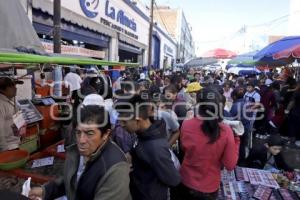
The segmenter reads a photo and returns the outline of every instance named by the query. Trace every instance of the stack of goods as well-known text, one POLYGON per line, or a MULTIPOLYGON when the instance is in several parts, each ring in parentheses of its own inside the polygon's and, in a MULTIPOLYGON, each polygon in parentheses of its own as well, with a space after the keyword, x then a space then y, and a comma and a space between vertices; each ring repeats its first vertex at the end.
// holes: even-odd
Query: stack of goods
POLYGON ((222 184, 219 193, 219 199, 236 200, 256 199, 263 200, 300 200, 300 173, 296 172, 292 174, 291 173, 277 174, 273 174, 269 171, 254 169, 238 167, 235 170, 230 172, 226 170, 222 170, 222 184))

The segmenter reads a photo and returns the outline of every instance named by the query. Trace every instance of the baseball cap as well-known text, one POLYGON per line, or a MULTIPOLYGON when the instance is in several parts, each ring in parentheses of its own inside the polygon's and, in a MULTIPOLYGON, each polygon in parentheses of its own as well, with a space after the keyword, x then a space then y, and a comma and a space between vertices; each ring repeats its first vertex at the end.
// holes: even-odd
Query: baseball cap
POLYGON ((190 93, 193 92, 197 92, 201 90, 202 88, 200 84, 201 83, 195 82, 188 84, 187 87, 186 92, 190 93))
POLYGON ((93 105, 104 106, 104 101, 103 97, 97 94, 89 94, 91 95, 87 95, 84 99, 82 103, 85 106, 89 105, 93 105))
POLYGON ((17 79, 15 79, 8 77, 0 77, 0 90, 4 90, 8 87, 15 86, 17 84, 23 84, 24 82, 17 79))

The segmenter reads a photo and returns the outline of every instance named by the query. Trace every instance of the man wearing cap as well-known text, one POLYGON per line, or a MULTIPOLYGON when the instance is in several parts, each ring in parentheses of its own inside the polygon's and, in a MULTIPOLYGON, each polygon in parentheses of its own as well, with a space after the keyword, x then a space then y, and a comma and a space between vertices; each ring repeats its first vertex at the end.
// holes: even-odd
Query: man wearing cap
POLYGON ((18 109, 14 98, 15 98, 17 90, 16 85, 16 84, 20 84, 24 83, 21 81, 17 81, 7 77, 0 77, 0 151, 4 151, 16 149, 19 147, 20 139, 18 136, 15 136, 13 128, 14 125, 13 120, 13 115, 17 113, 18 109))
POLYGON ((191 102, 191 105, 196 105, 197 101, 196 103, 196 98, 197 92, 201 90, 202 88, 202 87, 199 82, 193 82, 189 84, 188 83, 186 90, 187 95, 188 93, 188 99, 190 104, 191 102))

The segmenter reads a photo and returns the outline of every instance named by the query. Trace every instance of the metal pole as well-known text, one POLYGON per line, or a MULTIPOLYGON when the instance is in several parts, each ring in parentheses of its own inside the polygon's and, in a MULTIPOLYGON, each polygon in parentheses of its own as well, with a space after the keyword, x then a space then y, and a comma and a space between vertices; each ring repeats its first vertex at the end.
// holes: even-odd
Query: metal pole
POLYGON ((61 0, 54 0, 53 13, 53 32, 53 52, 56 53, 61 53, 61 42, 60 44, 61 38, 61 0))
POLYGON ((152 61, 152 43, 153 27, 153 17, 154 7, 153 9, 154 5, 154 0, 151 0, 151 5, 150 16, 150 20, 149 35, 148 50, 148 73, 150 72, 152 61))

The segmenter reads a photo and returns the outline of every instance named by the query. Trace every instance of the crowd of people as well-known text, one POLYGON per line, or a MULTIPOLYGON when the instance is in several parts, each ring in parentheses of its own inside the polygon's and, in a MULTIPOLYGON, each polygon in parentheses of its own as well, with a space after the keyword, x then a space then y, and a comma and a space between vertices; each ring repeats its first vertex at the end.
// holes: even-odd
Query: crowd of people
MULTIPOLYGON (((300 85, 292 76, 284 80, 278 79, 279 75, 276 71, 266 74, 241 77, 220 72, 198 71, 191 70, 187 72, 180 72, 158 71, 147 78, 143 72, 137 73, 122 72, 119 78, 112 85, 107 78, 98 76, 86 77, 83 81, 78 77, 69 82, 73 92, 73 107, 76 111, 65 140, 66 157, 64 176, 41 187, 31 188, 30 199, 54 199, 61 196, 66 195, 69 200, 81 199, 122 200, 181 200, 217 199, 218 192, 221 182, 221 169, 233 170, 237 165, 270 170, 292 170, 282 156, 281 151, 285 144, 281 136, 288 136, 296 142, 300 137, 297 125, 300 121, 300 85), (263 144, 256 145, 252 142, 255 134, 271 135, 263 144)), ((70 75, 66 74, 66 79, 70 79, 70 75)))

